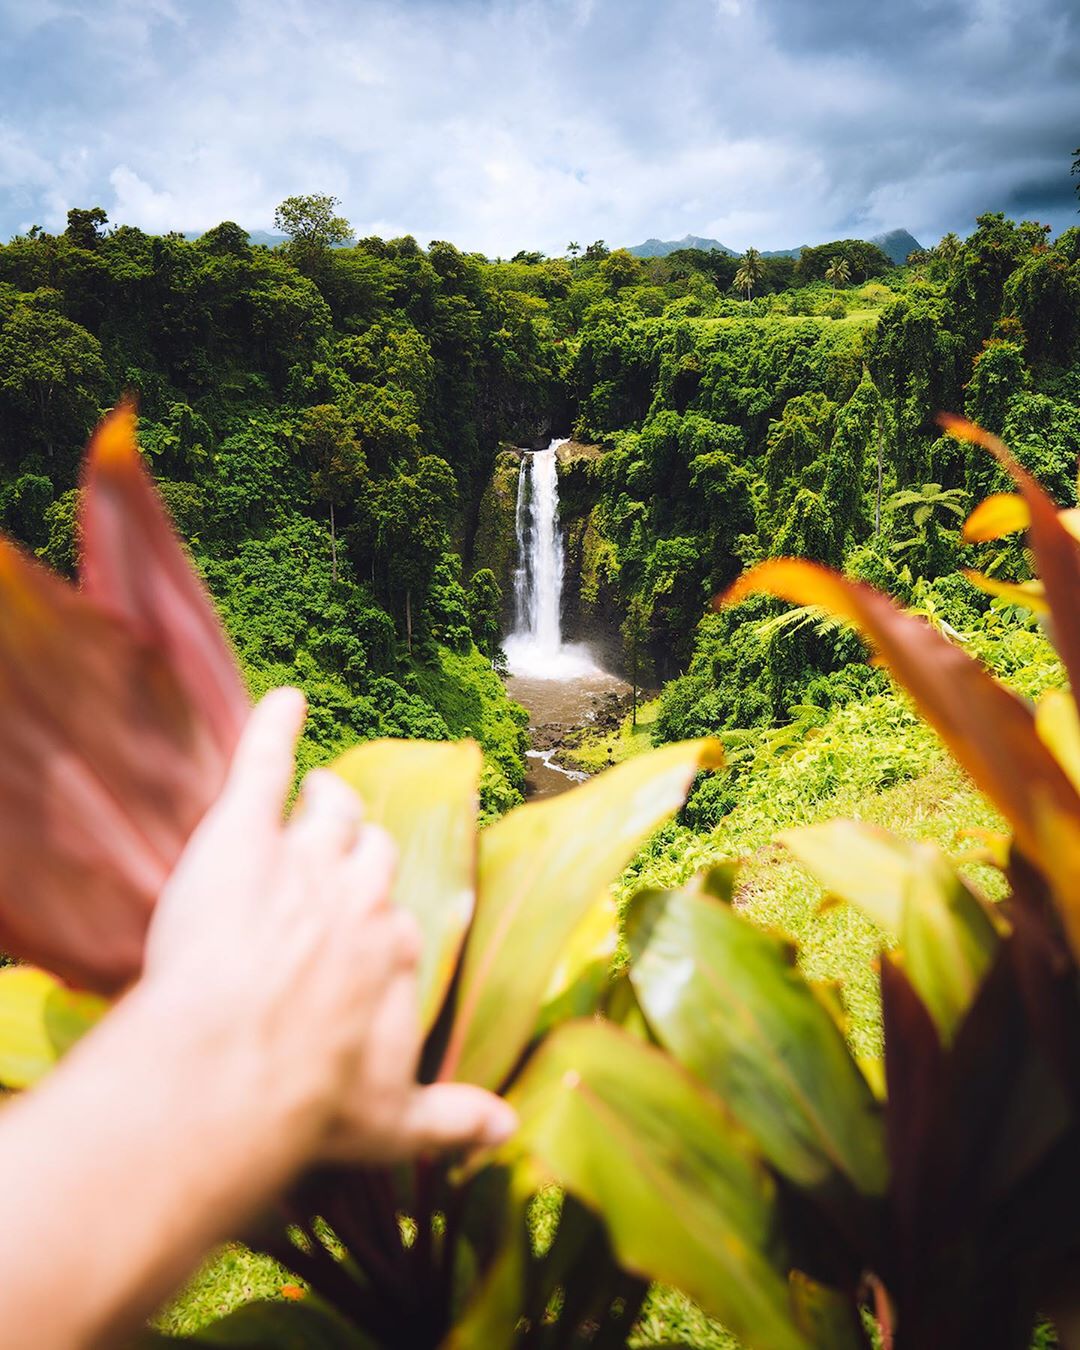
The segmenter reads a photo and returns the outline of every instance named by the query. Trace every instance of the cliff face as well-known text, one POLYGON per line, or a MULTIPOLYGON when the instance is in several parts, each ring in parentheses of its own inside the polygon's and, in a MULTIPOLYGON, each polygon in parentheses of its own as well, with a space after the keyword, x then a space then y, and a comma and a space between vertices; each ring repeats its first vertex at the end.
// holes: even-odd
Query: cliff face
POLYGON ((505 625, 512 619, 513 595, 513 574, 517 563, 516 554, 515 519, 518 482, 522 450, 507 445, 497 454, 494 468, 481 496, 468 569, 470 573, 482 568, 490 568, 495 575, 503 592, 505 625))
POLYGON ((619 632, 620 612, 617 593, 617 567, 614 547, 604 534, 603 523, 597 504, 599 489, 596 473, 604 449, 597 445, 569 440, 558 452, 559 472, 560 516, 565 533, 566 563, 563 609, 563 629, 569 639, 588 642, 609 669, 616 671, 624 664, 619 632))

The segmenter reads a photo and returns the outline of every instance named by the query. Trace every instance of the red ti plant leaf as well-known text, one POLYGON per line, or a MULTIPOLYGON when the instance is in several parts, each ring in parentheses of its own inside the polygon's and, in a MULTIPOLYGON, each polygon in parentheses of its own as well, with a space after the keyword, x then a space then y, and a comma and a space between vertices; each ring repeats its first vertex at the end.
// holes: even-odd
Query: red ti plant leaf
POLYGON ((974 424, 949 414, 941 414, 938 421, 947 432, 958 439, 978 444, 989 450, 1013 479, 1022 495, 1028 511, 1028 538, 1051 612, 1051 636, 1065 666, 1074 694, 1080 691, 1080 623, 1075 620, 1075 607, 1080 591, 1080 546, 1061 520, 1058 507, 1036 481, 1018 462, 1000 439, 974 424))
POLYGON ((250 705, 233 653, 202 583, 189 561, 161 500, 143 466, 136 444, 134 407, 126 400, 103 420, 89 446, 79 524, 80 540, 79 580, 84 593, 106 611, 122 619, 134 635, 159 648, 223 754, 231 755, 250 705))
POLYGON ((247 707, 238 671, 216 618, 139 460, 130 407, 109 417, 92 444, 85 496, 93 562, 88 587, 78 590, 0 540, 0 949, 48 968, 74 984, 106 994, 117 991, 140 971, 146 925, 157 893, 197 822, 220 788, 247 707))
POLYGON ((1080 800, 1058 763, 1036 734, 1033 715, 1022 701, 996 682, 979 664, 922 620, 900 610, 887 596, 817 564, 802 560, 777 559, 764 562, 741 577, 718 603, 735 604, 752 593, 765 592, 795 604, 817 604, 852 623, 872 645, 900 683, 904 685, 962 766, 1009 820, 1022 851, 1035 860, 1044 856, 1045 817, 1080 820, 1080 800))

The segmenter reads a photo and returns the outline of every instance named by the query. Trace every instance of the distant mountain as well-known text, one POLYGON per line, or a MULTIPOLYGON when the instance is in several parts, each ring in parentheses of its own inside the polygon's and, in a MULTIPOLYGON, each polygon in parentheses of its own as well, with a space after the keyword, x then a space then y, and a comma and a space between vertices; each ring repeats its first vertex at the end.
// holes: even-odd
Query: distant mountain
POLYGON ((251 245, 265 245, 269 247, 274 247, 285 242, 287 238, 285 234, 274 233, 262 230, 250 231, 248 237, 251 245))
POLYGON ((716 240, 689 235, 678 241, 663 241, 653 238, 626 250, 636 257, 663 257, 681 249, 699 249, 707 252, 714 249, 731 256, 737 256, 734 251, 716 240))
MULTIPOLYGON (((265 245, 269 247, 274 247, 285 242, 287 238, 285 234, 274 233, 262 230, 249 231, 248 238, 251 245, 265 245)), ((199 239, 205 231, 184 231, 185 238, 192 242, 199 239)))
MULTIPOLYGON (((707 251, 714 249, 733 257, 740 256, 736 251, 714 239, 688 235, 678 241, 664 241, 653 238, 634 246, 628 247, 627 251, 637 257, 664 257, 677 250, 691 248, 707 251)), ((903 264, 911 252, 921 250, 922 245, 905 229, 896 229, 873 237, 868 242, 875 244, 897 265, 903 264)), ((793 248, 777 250, 761 250, 762 256, 766 258, 783 257, 797 258, 808 244, 793 248)))
POLYGON ((900 265, 905 263, 910 253, 922 250, 922 246, 906 229, 895 229, 885 233, 874 236, 868 241, 878 246, 895 264, 900 265))

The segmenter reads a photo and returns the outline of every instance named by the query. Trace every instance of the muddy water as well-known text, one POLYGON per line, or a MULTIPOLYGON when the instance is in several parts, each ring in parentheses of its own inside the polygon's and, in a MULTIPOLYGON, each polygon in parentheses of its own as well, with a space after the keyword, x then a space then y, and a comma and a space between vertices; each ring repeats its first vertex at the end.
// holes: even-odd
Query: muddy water
POLYGON ((526 785, 526 796, 531 800, 552 796, 566 790, 588 775, 560 766, 559 753, 567 733, 621 716, 631 686, 616 676, 598 671, 572 679, 554 680, 513 674, 505 679, 509 695, 529 711, 530 719, 526 785))

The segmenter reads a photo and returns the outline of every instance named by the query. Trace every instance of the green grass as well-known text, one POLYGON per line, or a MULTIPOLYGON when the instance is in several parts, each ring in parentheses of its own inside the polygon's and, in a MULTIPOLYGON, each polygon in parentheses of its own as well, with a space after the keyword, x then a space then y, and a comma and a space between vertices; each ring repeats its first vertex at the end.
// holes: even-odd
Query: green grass
POLYGON ((182 1293, 159 1314, 154 1324, 160 1330, 172 1335, 191 1335, 242 1305, 253 1300, 286 1300, 281 1291, 284 1286, 302 1284, 297 1277, 267 1256, 252 1252, 240 1243, 228 1243, 210 1256, 182 1293))
POLYGON ((639 704, 635 727, 628 715, 615 730, 599 732, 587 732, 573 745, 559 752, 559 761, 568 767, 595 773, 650 749, 652 744, 652 732, 660 707, 660 699, 639 704))

